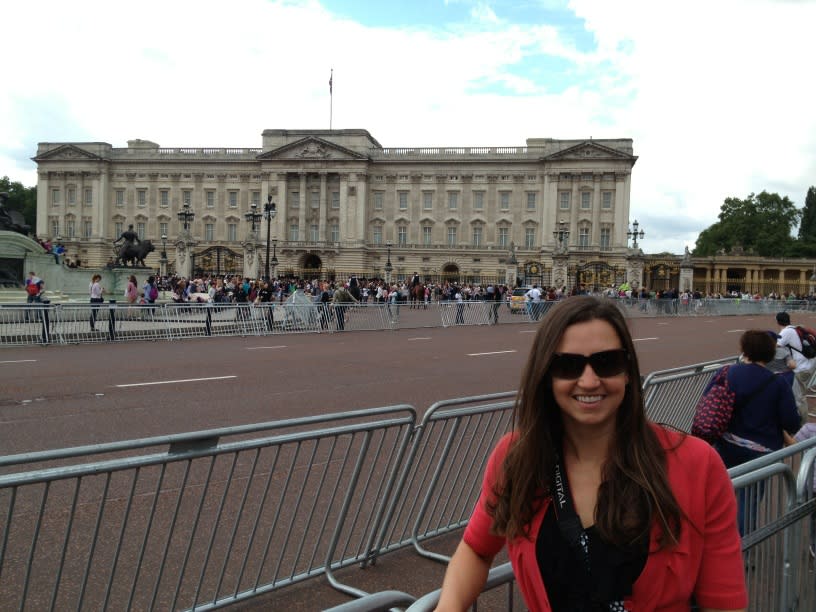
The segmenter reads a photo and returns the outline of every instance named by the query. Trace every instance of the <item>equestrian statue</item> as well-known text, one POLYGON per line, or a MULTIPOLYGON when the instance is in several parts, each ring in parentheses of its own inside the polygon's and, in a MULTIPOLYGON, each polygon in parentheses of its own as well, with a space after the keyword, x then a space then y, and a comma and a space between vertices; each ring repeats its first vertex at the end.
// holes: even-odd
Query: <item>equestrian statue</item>
POLYGON ((139 267, 146 267, 144 260, 150 252, 152 252, 156 249, 150 240, 140 240, 137 233, 133 229, 132 223, 112 244, 116 245, 121 241, 122 243, 117 252, 116 265, 126 267, 128 262, 131 262, 132 267, 136 267, 138 262, 139 267))

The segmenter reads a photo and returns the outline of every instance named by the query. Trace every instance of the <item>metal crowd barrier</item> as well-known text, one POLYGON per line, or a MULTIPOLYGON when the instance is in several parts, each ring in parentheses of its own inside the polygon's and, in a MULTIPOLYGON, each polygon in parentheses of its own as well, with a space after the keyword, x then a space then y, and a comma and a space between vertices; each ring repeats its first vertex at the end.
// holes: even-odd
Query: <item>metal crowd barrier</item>
POLYGON ((370 536, 405 454, 416 417, 410 406, 391 407, 81 448, 2 458, 0 469, 0 515, 6 517, 0 535, 0 598, 4 609, 215 609, 366 560, 370 536), (10 473, 10 469, 27 463, 38 466, 30 471, 10 473))
MULTIPOLYGON (((260 336, 276 334, 405 329, 442 326, 535 323, 557 302, 547 301, 531 304, 513 314, 507 302, 498 303, 471 300, 460 303, 446 301, 412 306, 408 303, 355 303, 346 305, 324 304, 311 302, 275 304, 172 303, 151 305, 126 305, 110 302, 95 306, 80 303, 0 305, 0 346, 83 343, 141 340, 178 339, 217 336, 260 336)), ((718 299, 692 300, 687 304, 677 300, 642 300, 623 298, 608 298, 615 300, 626 317, 667 316, 772 315, 779 310, 814 311, 814 302, 718 299)))
POLYGON ((737 356, 653 372, 646 376, 643 382, 643 393, 646 413, 648 418, 655 422, 669 425, 679 430, 690 433, 697 401, 716 372, 722 366, 736 363, 737 356))

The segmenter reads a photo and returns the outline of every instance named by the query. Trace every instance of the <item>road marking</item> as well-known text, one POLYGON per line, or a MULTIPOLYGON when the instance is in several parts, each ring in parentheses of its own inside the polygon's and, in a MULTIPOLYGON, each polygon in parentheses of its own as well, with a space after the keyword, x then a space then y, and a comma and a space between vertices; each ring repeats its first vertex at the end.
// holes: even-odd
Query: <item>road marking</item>
POLYGON ((735 329, 733 330, 727 330, 726 334, 727 333, 741 333, 745 331, 744 329, 735 329))
POLYGON ((121 388, 156 385, 180 383, 192 382, 196 382, 216 380, 233 379, 238 377, 234 375, 228 375, 228 376, 188 379, 183 379, 137 383, 114 385, 116 388, 121 388))
POLYGON ((0 361, 0 364, 21 363, 37 362, 36 361, 38 360, 28 359, 26 360, 12 360, 0 361))
POLYGON ((668 325, 671 323, 665 322, 658 322, 657 325, 661 325, 666 326, 664 325, 668 325))
POLYGON ((510 353, 514 353, 518 351, 516 350, 506 350, 502 351, 497 351, 491 352, 477 353, 467 354, 467 356, 481 356, 501 354, 510 353))
POLYGON ((408 341, 421 340, 430 340, 433 338, 429 337, 415 337, 413 338, 408 338, 408 341))
POLYGON ((518 332, 523 334, 526 333, 537 333, 537 330, 525 330, 518 332))
POLYGON ((633 339, 633 342, 646 341, 654 340, 658 340, 660 338, 654 337, 648 337, 646 338, 639 338, 633 339))
POLYGON ((276 349, 287 348, 287 345, 279 345, 275 346, 270 346, 250 347, 246 347, 246 350, 250 350, 271 349, 276 349))

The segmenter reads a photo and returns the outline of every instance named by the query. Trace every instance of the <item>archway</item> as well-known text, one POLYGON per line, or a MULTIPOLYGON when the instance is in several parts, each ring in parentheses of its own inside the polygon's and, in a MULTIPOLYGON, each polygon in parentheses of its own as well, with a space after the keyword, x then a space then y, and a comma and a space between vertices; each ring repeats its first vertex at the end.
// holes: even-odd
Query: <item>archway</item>
POLYGON ((302 259, 301 267, 305 270, 318 270, 322 269, 322 261, 319 256, 313 253, 305 253, 302 259))
POLYGON ((442 268, 442 280, 445 281, 454 282, 454 283, 459 281, 460 274, 460 270, 458 266, 454 263, 446 263, 442 268))

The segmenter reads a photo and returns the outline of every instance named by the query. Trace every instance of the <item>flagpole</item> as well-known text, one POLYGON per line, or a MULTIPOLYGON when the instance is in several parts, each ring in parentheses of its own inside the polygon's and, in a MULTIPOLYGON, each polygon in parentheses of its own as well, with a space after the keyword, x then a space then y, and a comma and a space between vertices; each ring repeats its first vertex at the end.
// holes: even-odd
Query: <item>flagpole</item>
POLYGON ((331 71, 329 83, 330 97, 330 124, 329 129, 332 130, 332 125, 333 103, 333 67, 331 71))

